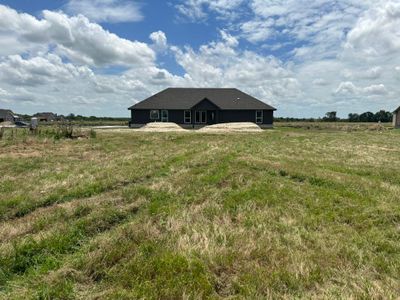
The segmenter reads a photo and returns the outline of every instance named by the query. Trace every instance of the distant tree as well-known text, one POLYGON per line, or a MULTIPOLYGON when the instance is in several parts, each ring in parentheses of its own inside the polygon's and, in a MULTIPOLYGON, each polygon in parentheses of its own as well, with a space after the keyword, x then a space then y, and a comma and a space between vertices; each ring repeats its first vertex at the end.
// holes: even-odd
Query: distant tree
POLYGON ((392 113, 384 110, 380 110, 379 112, 375 113, 374 117, 374 121, 377 122, 391 122, 392 118, 392 113))
POLYGON ((331 122, 335 122, 338 120, 337 116, 337 112, 335 111, 331 111, 333 112, 328 112, 326 113, 324 118, 322 119, 325 121, 331 122))
POLYGON ((359 117, 360 122, 374 122, 374 118, 376 116, 371 112, 364 112, 366 113, 362 113, 359 117))
POLYGON ((359 114, 355 113, 350 113, 348 116, 349 123, 350 122, 358 122, 360 121, 360 117, 359 114))

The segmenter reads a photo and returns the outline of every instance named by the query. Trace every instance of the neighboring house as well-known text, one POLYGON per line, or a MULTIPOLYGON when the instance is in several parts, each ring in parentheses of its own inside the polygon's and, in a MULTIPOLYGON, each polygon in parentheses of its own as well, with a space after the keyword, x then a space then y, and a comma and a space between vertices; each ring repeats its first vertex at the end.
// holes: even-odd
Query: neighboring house
POLYGON ((19 117, 12 112, 11 110, 5 109, 0 109, 0 122, 7 122, 5 121, 11 122, 15 122, 19 117))
POLYGON ((393 113, 393 126, 396 128, 400 128, 400 107, 398 107, 393 113))
POLYGON ((253 122, 258 124, 262 127, 272 127, 273 121, 273 113, 276 109, 269 105, 235 88, 168 88, 130 107, 131 113, 131 117, 130 126, 134 126, 151 122, 172 122, 183 125, 190 126, 207 125, 219 123, 238 122, 253 122))
POLYGON ((36 113, 36 114, 32 116, 35 117, 41 122, 51 122, 56 120, 57 119, 57 115, 51 112, 42 112, 40 113, 36 113))

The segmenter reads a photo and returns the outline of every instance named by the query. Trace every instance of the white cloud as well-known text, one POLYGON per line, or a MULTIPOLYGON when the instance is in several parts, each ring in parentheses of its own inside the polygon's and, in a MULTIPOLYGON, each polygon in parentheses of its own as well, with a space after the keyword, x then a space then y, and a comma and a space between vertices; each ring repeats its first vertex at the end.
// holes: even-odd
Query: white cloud
POLYGON ((88 19, 82 16, 74 17, 68 17, 63 14, 48 11, 44 11, 44 17, 50 26, 48 35, 51 40, 57 43, 62 53, 74 60, 84 62, 91 65, 142 65, 151 64, 155 58, 154 52, 144 43, 123 39, 105 30, 100 26, 94 23, 90 23, 88 19))
POLYGON ((348 82, 341 82, 338 87, 335 91, 334 94, 337 95, 341 95, 345 96, 350 95, 354 95, 358 93, 359 91, 359 90, 352 82, 346 81, 348 82))
POLYGON ((280 101, 290 101, 290 99, 301 94, 299 82, 293 76, 292 72, 285 67, 282 62, 270 56, 266 57, 262 56, 250 51, 243 51, 236 48, 238 44, 232 38, 222 31, 220 41, 210 43, 206 45, 202 45, 197 51, 189 47, 183 50, 175 47, 174 50, 177 62, 183 67, 186 73, 187 82, 195 86, 218 87, 236 87, 248 92, 268 103, 277 103, 280 101))
POLYGON ((242 32, 242 37, 254 43, 265 41, 268 38, 272 36, 274 31, 272 27, 272 26, 274 22, 270 19, 271 20, 253 20, 243 23, 240 27, 240 28, 242 32))
POLYGON ((81 14, 85 16, 91 20, 95 22, 107 22, 111 23, 126 22, 135 22, 143 20, 143 15, 141 14, 139 5, 135 2, 131 1, 111 0, 69 0, 65 7, 66 11, 71 14, 81 14))
POLYGON ((239 15, 234 9, 238 9, 241 4, 245 2, 244 0, 184 0, 179 3, 175 7, 182 18, 195 22, 204 20, 208 18, 208 14, 207 10, 211 11, 218 14, 220 18, 227 19, 233 19, 239 15))
POLYGON ((398 51, 400 50, 400 35, 399 31, 400 25, 400 3, 397 1, 380 1, 379 3, 364 13, 352 30, 348 33, 346 47, 348 49, 368 57, 376 57, 384 55, 398 55, 398 51))
POLYGON ((372 85, 364 88, 363 91, 366 95, 386 95, 388 92, 384 84, 380 84, 376 85, 372 85))
POLYGON ((29 59, 24 59, 18 55, 13 55, 6 58, 7 59, 0 64, 0 79, 12 85, 32 86, 50 83, 58 81, 62 83, 70 80, 76 77, 80 77, 84 78, 93 75, 92 71, 86 67, 82 66, 75 66, 70 63, 63 63, 59 56, 52 54, 48 54, 44 57, 36 57, 29 59))
POLYGON ((384 84, 375 84, 362 88, 360 88, 356 86, 351 82, 347 81, 348 82, 341 82, 338 87, 335 91, 334 93, 335 95, 348 96, 354 96, 363 95, 367 96, 382 95, 386 95, 388 92, 384 84))
MULTIPOLYGON (((320 49, 319 54, 324 53, 329 56, 329 50, 333 45, 336 49, 337 42, 344 38, 344 31, 352 26, 357 20, 359 13, 369 5, 372 1, 365 1, 361 2, 350 0, 335 1, 323 0, 312 1, 306 0, 251 0, 250 5, 251 9, 258 19, 259 25, 263 21, 269 24, 263 28, 255 26, 253 31, 258 33, 260 37, 265 30, 264 38, 277 34, 296 41, 305 41, 309 44, 315 45, 316 44, 320 45, 320 49)), ((306 49, 310 50, 306 44, 305 49, 300 52, 304 53, 306 49)))
MULTIPOLYGON (((75 62, 95 66, 118 65, 151 65, 155 59, 154 51, 145 43, 123 39, 112 33, 105 30, 99 25, 91 22, 84 16, 69 17, 66 15, 58 12, 44 11, 42 20, 38 20, 30 15, 20 14, 10 8, 0 5, 0 26, 3 32, 7 32, 8 36, 14 36, 22 44, 26 43, 36 45, 41 45, 41 48, 55 44, 59 53, 66 56, 71 60, 75 62)), ((6 46, 3 40, 0 40, 0 46, 6 46)))
POLYGON ((382 76, 384 69, 380 66, 373 66, 375 67, 367 68, 368 69, 363 68, 360 70, 356 69, 352 70, 347 68, 343 70, 342 71, 343 76, 347 79, 372 79, 370 80, 378 79, 382 76))
POLYGON ((157 31, 152 33, 151 33, 149 37, 153 42, 156 50, 160 50, 161 51, 167 49, 168 45, 167 44, 167 38, 164 32, 162 31, 157 31))

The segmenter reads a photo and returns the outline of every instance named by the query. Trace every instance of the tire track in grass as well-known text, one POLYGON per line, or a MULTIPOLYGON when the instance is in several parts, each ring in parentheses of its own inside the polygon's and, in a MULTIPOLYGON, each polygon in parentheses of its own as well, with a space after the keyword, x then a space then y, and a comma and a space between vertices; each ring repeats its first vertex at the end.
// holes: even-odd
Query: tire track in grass
POLYGON ((185 159, 189 159, 195 156, 199 153, 203 152, 203 148, 197 148, 196 151, 187 151, 183 154, 174 156, 168 159, 158 167, 156 166, 144 174, 139 174, 128 180, 124 180, 110 183, 95 182, 84 187, 77 187, 71 191, 66 191, 66 193, 60 196, 59 193, 54 193, 38 201, 24 197, 19 201, 14 201, 14 199, 0 202, 0 222, 22 217, 30 213, 39 208, 50 206, 56 203, 63 203, 75 199, 79 199, 91 197, 102 193, 114 191, 125 186, 133 184, 140 184, 148 182, 151 178, 164 176, 171 166, 185 159))
MULTIPOLYGON (((0 287, 5 285, 13 276, 19 275, 23 275, 34 268, 51 269, 58 266, 58 256, 65 254, 72 253, 79 249, 83 242, 94 235, 93 228, 96 228, 96 234, 109 229, 116 225, 120 224, 128 218, 126 213, 122 213, 114 210, 110 210, 111 215, 106 214, 95 218, 84 219, 76 221, 74 225, 60 231, 57 231, 44 239, 37 241, 31 238, 26 239, 13 245, 13 254, 8 256, 0 256, 0 263, 1 267, 0 276, 0 287), (104 226, 96 221, 105 219, 106 223, 104 226), (111 221, 116 217, 116 222, 111 221), (111 222, 108 221, 110 216, 111 222)), ((152 173, 153 176, 149 175, 137 180, 119 182, 113 186, 112 190, 118 189, 133 184, 143 184, 151 182, 152 180, 161 176, 166 176, 174 164, 184 161, 191 157, 196 155, 204 150, 200 149, 196 152, 192 151, 181 155, 170 158, 158 171, 152 173)), ((150 205, 149 210, 153 207, 150 205)))
POLYGON ((125 222, 137 213, 138 209, 120 209, 105 207, 99 212, 94 212, 83 218, 77 220, 52 233, 48 236, 40 240, 36 240, 31 237, 25 239, 14 243, 12 247, 11 253, 0 255, 0 290, 6 286, 8 282, 16 276, 23 276, 31 271, 36 273, 38 270, 47 271, 59 267, 61 257, 66 254, 70 254, 76 252, 89 239, 97 235, 125 222))
MULTIPOLYGON (((153 236, 141 227, 128 227, 123 225, 133 222, 137 224, 142 224, 141 218, 151 218, 155 219, 167 212, 172 200, 175 195, 165 192, 155 191, 145 185, 140 185, 125 191, 127 196, 126 203, 131 203, 132 199, 146 198, 142 205, 132 211, 131 205, 127 204, 128 216, 120 222, 114 222, 109 227, 105 224, 106 230, 100 230, 97 223, 92 224, 88 221, 102 219, 93 214, 88 220, 75 222, 73 228, 63 231, 66 241, 72 241, 64 247, 53 247, 50 251, 39 248, 39 253, 35 253, 29 260, 21 260, 22 264, 15 265, 9 281, 13 281, 2 291, 9 296, 19 294, 19 287, 24 287, 24 293, 37 293, 46 295, 45 299, 51 299, 63 293, 73 292, 73 285, 76 281, 76 275, 97 284, 107 275, 109 268, 113 268, 121 259, 134 253, 133 248, 149 243, 153 236), (65 285, 64 279, 49 284, 52 278, 65 269, 70 270, 70 285, 65 285), (76 228, 91 232, 95 229, 95 234, 88 234, 81 237, 70 239, 71 234, 75 236, 76 228), (55 255, 56 264, 51 265, 53 256, 48 259, 40 257, 40 252, 49 253, 55 255), (25 265, 26 261, 34 261, 33 265, 25 265), (134 230, 135 234, 123 235, 134 230), (99 250, 102 256, 95 255, 99 250), (61 290, 55 291, 54 285, 61 290), (108 241, 104 246, 103 241, 108 241), (20 267, 24 267, 21 272, 20 267)), ((48 237, 44 244, 48 245, 54 238, 61 235, 60 230, 48 237)))

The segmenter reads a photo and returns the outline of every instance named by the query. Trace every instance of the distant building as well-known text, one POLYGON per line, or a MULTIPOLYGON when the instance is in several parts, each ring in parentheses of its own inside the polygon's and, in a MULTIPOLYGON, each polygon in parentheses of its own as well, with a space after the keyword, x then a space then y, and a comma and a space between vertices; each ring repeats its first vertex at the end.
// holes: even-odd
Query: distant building
POLYGON ((19 117, 10 110, 8 109, 0 109, 0 122, 15 122, 19 117))
POLYGON ((400 107, 398 107, 393 113, 393 126, 396 128, 400 128, 400 107))
POLYGON ((253 122, 263 127, 272 127, 273 121, 273 113, 276 109, 269 105, 235 88, 168 88, 130 107, 131 113, 131 117, 130 126, 134 126, 151 122, 172 122, 183 125, 195 126, 208 125, 219 123, 240 122, 253 122))
POLYGON ((41 112, 36 114, 32 116, 37 118, 39 122, 52 122, 56 120, 57 120, 57 114, 55 114, 51 112, 41 112))

